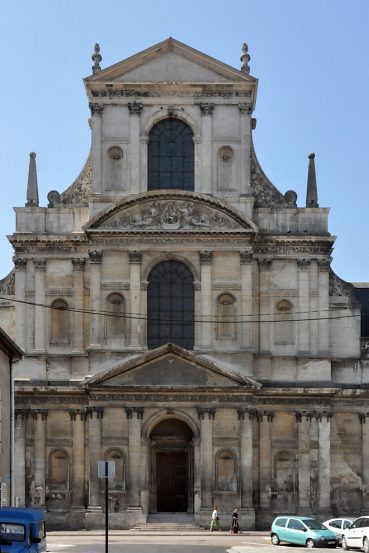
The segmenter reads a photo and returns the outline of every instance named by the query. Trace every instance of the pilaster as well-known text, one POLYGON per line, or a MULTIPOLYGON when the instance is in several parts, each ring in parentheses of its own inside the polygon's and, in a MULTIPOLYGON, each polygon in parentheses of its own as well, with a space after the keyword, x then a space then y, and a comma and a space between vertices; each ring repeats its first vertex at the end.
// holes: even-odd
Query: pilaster
POLYGON ((101 294, 100 292, 101 272, 102 252, 97 250, 89 251, 90 267, 90 311, 91 309, 90 318, 90 347, 95 348, 101 346, 101 316, 99 315, 100 309, 100 298, 101 294))
POLYGON ((331 515, 331 504, 330 500, 331 486, 331 459, 330 455, 331 435, 331 423, 332 413, 324 412, 315 414, 318 424, 318 441, 319 445, 318 458, 318 511, 320 516, 327 516, 328 519, 331 515))
POLYGON ((241 508, 249 510, 253 508, 253 420, 256 415, 256 410, 238 410, 238 418, 240 421, 240 454, 241 502, 241 508))
POLYGON ((72 453, 72 509, 77 511, 84 510, 84 476, 85 472, 84 469, 85 433, 84 426, 85 414, 83 410, 79 409, 69 410, 69 412, 72 424, 72 434, 73 438, 72 453))
POLYGON ((25 294, 26 288, 26 280, 27 258, 14 258, 15 272, 15 298, 17 302, 15 310, 15 320, 16 342, 19 347, 23 350, 26 350, 26 306, 25 302, 26 298, 25 294))
POLYGON ((74 308, 75 310, 73 314, 73 352, 78 353, 83 352, 84 342, 84 316, 83 312, 84 290, 84 273, 85 259, 81 258, 73 258, 72 262, 74 274, 74 308))
POLYGON ((198 409, 198 416, 200 420, 200 428, 201 442, 200 447, 201 469, 201 508, 204 509, 211 508, 212 504, 213 474, 213 421, 215 417, 215 409, 198 409))
POLYGON ((260 351, 262 353, 271 353, 271 319, 270 290, 270 274, 272 266, 272 259, 259 259, 259 289, 260 299, 259 303, 260 307, 260 351))
POLYGON ((310 349, 310 333, 309 318, 310 310, 309 299, 310 295, 309 284, 309 278, 310 260, 302 259, 297 260, 298 270, 299 292, 299 300, 298 309, 299 313, 298 340, 299 353, 305 355, 309 353, 310 349))
POLYGON ((25 437, 26 431, 25 427, 28 416, 28 411, 23 409, 15 409, 15 420, 14 461, 14 496, 17 507, 25 507, 25 437))
POLYGON ((199 253, 201 269, 201 337, 201 348, 208 349, 212 347, 212 324, 211 320, 212 310, 212 274, 213 252, 209 251, 204 251, 199 253))
POLYGON ((93 162, 92 171, 92 192, 95 194, 101 194, 102 190, 102 117, 104 105, 96 102, 90 102, 89 105, 91 112, 92 145, 92 158, 93 162))
POLYGON ((263 413, 258 413, 257 417, 259 422, 259 469, 260 467, 259 475, 260 505, 260 509, 263 510, 269 511, 271 506, 272 471, 271 473, 272 461, 271 427, 274 416, 274 413, 270 412, 265 412, 263 413))
POLYGON ((298 412, 295 414, 298 431, 298 512, 302 514, 307 514, 311 511, 310 472, 310 443, 311 425, 312 413, 302 413, 298 412))
POLYGON ((128 424, 128 438, 129 442, 128 459, 128 510, 138 511, 142 510, 141 499, 141 461, 142 457, 141 450, 141 422, 143 418, 144 410, 142 407, 125 408, 128 424))
POLYGON ((241 279, 241 314, 242 318, 241 329, 241 348, 249 350, 252 349, 252 324, 253 316, 252 293, 252 252, 244 251, 240 253, 241 279))
POLYGON ((45 353, 46 314, 46 296, 45 292, 46 270, 46 259, 34 259, 35 277, 35 307, 34 312, 35 316, 34 323, 35 345, 35 351, 39 353, 45 353))
POLYGON ((98 463, 101 459, 101 419, 102 421, 104 411, 102 407, 88 407, 89 425, 89 500, 88 511, 93 513, 102 512, 100 492, 100 483, 98 475, 98 463))
POLYGON ((250 160, 251 138, 251 123, 250 119, 252 107, 245 103, 238 104, 240 115, 240 140, 241 144, 240 161, 240 177, 239 190, 240 194, 250 194, 251 191, 250 186, 250 160))
POLYGON ((130 271, 130 310, 131 314, 130 325, 130 342, 129 349, 137 350, 141 348, 141 323, 140 319, 141 307, 141 274, 142 252, 138 251, 129 251, 128 255, 130 271))
POLYGON ((33 506, 39 508, 45 508, 45 483, 46 461, 46 423, 48 411, 45 409, 38 409, 33 411, 32 410, 32 415, 34 423, 34 483, 33 506))
POLYGON ((319 288, 319 355, 327 355, 329 352, 329 280, 330 260, 318 260, 319 274, 318 280, 319 288))
POLYGON ((214 109, 214 104, 210 103, 201 103, 200 107, 202 118, 202 167, 201 192, 205 194, 212 194, 212 117, 214 109))
POLYGON ((130 116, 129 118, 130 130, 130 178, 131 182, 129 187, 132 193, 140 193, 140 119, 143 107, 143 104, 135 101, 132 103, 128 103, 128 107, 130 116))

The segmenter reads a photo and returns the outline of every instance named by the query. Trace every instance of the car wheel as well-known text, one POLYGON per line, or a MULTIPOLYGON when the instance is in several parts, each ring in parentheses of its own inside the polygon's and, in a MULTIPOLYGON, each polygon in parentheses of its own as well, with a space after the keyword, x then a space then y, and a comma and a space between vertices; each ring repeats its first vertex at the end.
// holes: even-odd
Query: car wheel
POLYGON ((369 541, 367 537, 365 537, 363 541, 363 548, 365 553, 369 553, 369 541))
POLYGON ((309 539, 307 540, 306 541, 306 547, 309 548, 315 548, 315 541, 313 539, 309 539))
POLYGON ((342 539, 342 549, 346 551, 349 550, 345 536, 343 536, 342 539))
POLYGON ((271 536, 271 541, 273 545, 278 545, 280 544, 280 540, 277 534, 273 533, 271 536))

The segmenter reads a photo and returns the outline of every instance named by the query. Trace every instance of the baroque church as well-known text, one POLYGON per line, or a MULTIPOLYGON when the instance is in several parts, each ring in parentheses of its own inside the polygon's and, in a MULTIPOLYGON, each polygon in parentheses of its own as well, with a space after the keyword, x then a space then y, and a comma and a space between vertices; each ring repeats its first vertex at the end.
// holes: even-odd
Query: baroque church
POLYGON ((78 178, 63 191, 49 191, 47 208, 39 205, 35 153, 30 154, 26 207, 16 207, 16 230, 9 238, 14 250, 14 270, 0 282, 0 324, 25 353, 15 365, 14 494, 16 504, 45 508, 49 528, 100 528, 104 526, 105 484, 98 474, 98 461, 114 461, 115 473, 108 483, 109 525, 115 529, 147 524, 155 514, 183 513, 197 525, 208 526, 214 504, 227 526, 234 507, 239 508, 242 529, 266 528, 276 513, 312 514, 323 520, 333 514, 357 514, 369 508, 369 346, 367 288, 342 281, 330 267, 335 237, 328 230, 328 208, 319 207, 314 154, 308 155, 306 204, 299 207, 295 191, 280 192, 265 175, 256 157, 252 139, 258 80, 250 75, 247 45, 243 45, 240 69, 233 68, 176 40, 170 38, 103 70, 99 45, 94 48, 92 74, 83 80, 91 112, 91 151, 78 178))

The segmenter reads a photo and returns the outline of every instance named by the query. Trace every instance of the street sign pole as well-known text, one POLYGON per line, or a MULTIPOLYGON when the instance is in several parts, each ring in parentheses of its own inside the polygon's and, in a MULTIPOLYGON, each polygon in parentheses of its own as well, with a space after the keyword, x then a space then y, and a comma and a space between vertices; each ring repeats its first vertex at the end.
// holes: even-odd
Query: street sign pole
POLYGON ((108 520, 108 474, 109 462, 105 460, 105 553, 108 553, 108 525, 109 527, 108 520))

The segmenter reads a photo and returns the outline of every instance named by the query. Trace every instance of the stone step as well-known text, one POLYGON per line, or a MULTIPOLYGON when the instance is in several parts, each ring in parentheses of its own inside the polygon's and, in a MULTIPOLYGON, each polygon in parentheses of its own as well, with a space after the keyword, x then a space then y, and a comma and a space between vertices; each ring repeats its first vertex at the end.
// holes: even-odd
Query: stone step
POLYGON ((175 533, 203 531, 204 529, 194 523, 194 518, 192 514, 184 513, 157 513, 148 515, 147 522, 144 524, 138 524, 131 530, 143 532, 171 532, 175 533))

